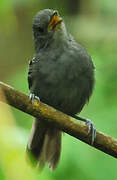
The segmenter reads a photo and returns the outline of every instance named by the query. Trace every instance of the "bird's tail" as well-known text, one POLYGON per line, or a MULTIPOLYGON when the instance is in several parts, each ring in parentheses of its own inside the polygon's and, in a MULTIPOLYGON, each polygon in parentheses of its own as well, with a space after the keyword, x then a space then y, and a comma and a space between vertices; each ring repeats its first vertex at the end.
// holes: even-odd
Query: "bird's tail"
POLYGON ((56 168, 60 158, 61 146, 61 132, 54 127, 47 127, 47 123, 46 125, 42 120, 40 121, 37 119, 35 119, 33 123, 29 139, 27 147, 27 158, 28 162, 35 167, 40 170, 44 167, 45 163, 48 163, 51 170, 53 170, 56 168))

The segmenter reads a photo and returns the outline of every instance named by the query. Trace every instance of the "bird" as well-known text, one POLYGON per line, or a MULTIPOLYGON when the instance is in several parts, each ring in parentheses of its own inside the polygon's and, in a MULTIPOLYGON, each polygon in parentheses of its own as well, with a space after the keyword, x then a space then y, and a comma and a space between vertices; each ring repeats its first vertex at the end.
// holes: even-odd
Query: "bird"
MULTIPOLYGON (((31 102, 33 103, 35 99, 53 107, 58 110, 68 115, 85 122, 88 127, 88 134, 92 133, 92 137, 91 142, 93 145, 96 135, 96 129, 92 121, 78 116, 76 116, 80 113, 84 106, 89 100, 93 91, 95 82, 95 68, 93 63, 91 57, 83 46, 76 42, 72 35, 68 32, 64 21, 57 10, 51 9, 45 9, 39 11, 34 17, 32 26, 34 41, 34 48, 35 52, 33 58, 29 63, 28 72, 28 83, 30 92, 29 97, 31 102)), ((27 146, 26 150, 28 159, 31 165, 37 169, 43 169, 46 164, 48 164, 50 169, 52 170, 56 169, 60 158, 61 150, 61 144, 62 132, 55 127, 44 122, 43 119, 39 119, 35 118, 33 122, 32 127, 27 146)))

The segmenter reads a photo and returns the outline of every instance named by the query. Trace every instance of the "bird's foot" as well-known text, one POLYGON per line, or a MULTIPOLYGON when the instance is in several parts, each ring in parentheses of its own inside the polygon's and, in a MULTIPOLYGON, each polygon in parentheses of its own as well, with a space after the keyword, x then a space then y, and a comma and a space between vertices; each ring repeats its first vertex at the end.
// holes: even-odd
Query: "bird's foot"
POLYGON ((96 129, 92 121, 88 119, 83 118, 76 116, 73 117, 79 120, 84 121, 88 128, 88 133, 87 134, 88 136, 91 132, 92 137, 91 138, 91 144, 92 146, 96 137, 96 129))
POLYGON ((88 127, 88 133, 87 134, 89 135, 91 131, 92 135, 91 143, 93 146, 94 141, 96 137, 96 129, 92 121, 88 119, 84 119, 86 120, 85 123, 88 127))
POLYGON ((34 99, 37 99, 40 103, 40 98, 33 93, 30 93, 29 98, 31 100, 32 104, 34 103, 34 99))

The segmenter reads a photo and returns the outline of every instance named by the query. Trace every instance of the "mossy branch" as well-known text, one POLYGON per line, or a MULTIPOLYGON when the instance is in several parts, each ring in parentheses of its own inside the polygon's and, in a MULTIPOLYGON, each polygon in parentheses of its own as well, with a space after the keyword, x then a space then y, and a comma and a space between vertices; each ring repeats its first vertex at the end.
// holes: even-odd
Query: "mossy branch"
MULTIPOLYGON (((31 103, 28 96, 3 83, 1 81, 0 83, 0 101, 1 101, 10 105, 18 109, 35 117, 39 118, 47 123, 48 123, 55 126, 59 129, 80 140, 90 145, 90 139, 88 135, 87 137, 87 126, 80 123, 81 122, 77 120, 53 108, 41 102, 37 102, 37 100, 34 101, 34 104, 31 103), (3 94, 4 92, 5 97, 4 99, 3 94), (6 97, 6 101, 5 99, 6 97)), ((98 131, 96 133, 96 138, 94 143, 93 146, 94 147, 112 156, 117 158, 117 140, 105 134, 98 131)))

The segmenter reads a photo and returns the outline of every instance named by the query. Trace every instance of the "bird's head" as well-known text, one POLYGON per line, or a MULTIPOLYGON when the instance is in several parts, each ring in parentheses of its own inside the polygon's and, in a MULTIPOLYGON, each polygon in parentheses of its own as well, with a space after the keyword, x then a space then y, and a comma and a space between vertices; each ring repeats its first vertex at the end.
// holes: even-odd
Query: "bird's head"
POLYGON ((38 13, 37 14, 34 18, 33 21, 33 28, 34 38, 36 42, 37 46, 43 47, 43 45, 47 42, 52 39, 56 39, 57 36, 60 40, 60 35, 61 37, 64 33, 65 34, 66 29, 65 28, 65 24, 64 26, 63 20, 60 16, 57 10, 45 9, 43 10, 42 10, 38 13))

